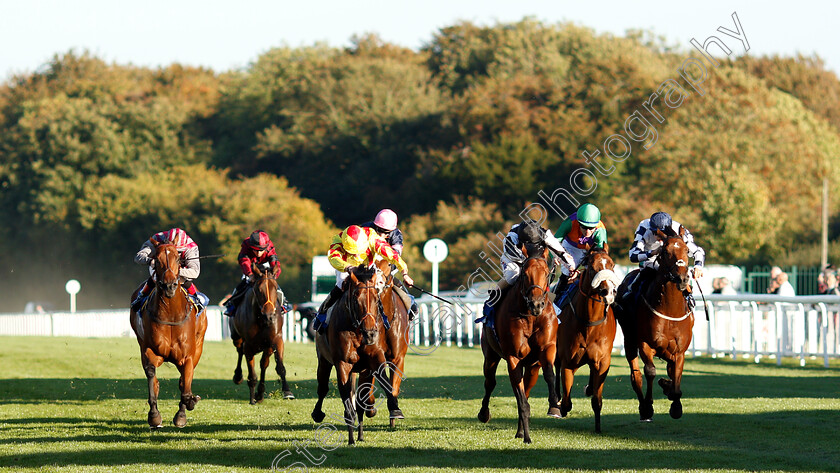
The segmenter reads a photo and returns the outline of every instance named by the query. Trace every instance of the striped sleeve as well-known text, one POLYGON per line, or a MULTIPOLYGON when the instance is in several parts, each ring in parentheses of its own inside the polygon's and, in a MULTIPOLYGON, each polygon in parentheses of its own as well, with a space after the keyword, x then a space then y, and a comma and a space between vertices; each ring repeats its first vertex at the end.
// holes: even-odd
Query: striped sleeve
POLYGON ((637 228, 635 234, 633 243, 629 251, 629 260, 634 263, 639 263, 647 260, 647 255, 645 248, 644 236, 648 229, 647 224, 646 226, 644 220, 637 228))
POLYGON ((693 257, 695 266, 703 266, 704 264, 705 254, 704 250, 695 243, 693 236, 687 228, 683 227, 685 229, 685 233, 683 239, 687 246, 689 255, 693 257))
POLYGON ((571 255, 565 250, 560 242, 548 229, 545 234, 544 241, 546 245, 562 262, 569 270, 574 269, 574 261, 571 255))

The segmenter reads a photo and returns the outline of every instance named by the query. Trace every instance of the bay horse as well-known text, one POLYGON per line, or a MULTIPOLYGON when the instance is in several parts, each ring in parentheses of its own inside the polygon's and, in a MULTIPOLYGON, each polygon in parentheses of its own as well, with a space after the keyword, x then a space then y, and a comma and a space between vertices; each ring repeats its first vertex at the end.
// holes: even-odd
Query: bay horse
POLYGON ((526 258, 522 265, 522 274, 497 305, 495 317, 496 336, 489 330, 483 330, 481 336, 481 346, 484 357, 483 369, 485 393, 478 416, 479 421, 486 423, 490 420, 489 399, 496 385, 495 374, 499 363, 503 358, 507 363, 509 377, 518 406, 518 426, 515 438, 522 438, 525 443, 531 443, 529 428, 530 406, 528 401, 531 389, 535 386, 541 368, 549 390, 549 417, 560 417, 554 370, 557 336, 557 317, 549 297, 549 281, 548 248, 542 245, 526 245, 524 253, 526 258))
POLYGON ((242 301, 238 306, 234 315, 229 321, 233 342, 238 354, 237 366, 234 373, 233 382, 238 385, 243 381, 241 364, 244 355, 248 369, 248 384, 250 391, 250 404, 255 404, 264 400, 266 370, 270 363, 271 355, 274 355, 276 372, 280 378, 284 399, 295 399, 286 380, 286 369, 283 362, 284 354, 283 326, 284 322, 283 302, 278 295, 278 286, 275 272, 262 270, 256 264, 252 269, 255 281, 246 289, 242 301), (258 388, 254 364, 254 358, 257 353, 262 353, 260 364, 261 371, 258 388))
MULTIPOLYGON (((653 357, 656 356, 666 361, 668 379, 660 378, 659 383, 664 393, 672 402, 669 413, 675 419, 682 417, 681 390, 681 381, 686 351, 691 344, 694 316, 684 295, 690 288, 688 261, 688 249, 682 238, 686 230, 680 226, 679 237, 672 231, 666 234, 661 231, 655 233, 663 243, 658 258, 659 266, 652 281, 642 288, 638 300, 632 300, 630 295, 622 301, 617 314, 618 321, 624 333, 626 356, 631 369, 631 383, 639 401, 640 420, 650 421, 653 416, 652 384, 656 374, 653 357), (642 378, 637 359, 638 355, 642 358, 647 388, 644 396, 642 392, 642 378)), ((625 279, 618 292, 625 294, 632 272, 625 279)))
MULTIPOLYGON (((312 419, 320 424, 326 415, 322 410, 323 401, 329 390, 329 379, 334 365, 336 370, 339 391, 344 409, 344 421, 348 428, 348 445, 354 445, 354 428, 358 428, 358 440, 363 441, 362 415, 365 410, 352 388, 352 374, 367 370, 384 386, 389 386, 389 381, 385 374, 387 364, 385 355, 388 349, 382 315, 384 310, 381 297, 386 286, 386 279, 382 271, 375 267, 350 269, 345 285, 345 291, 331 309, 330 321, 325 333, 318 333, 316 338, 318 398, 311 414, 312 419)), ((397 399, 391 390, 385 390, 390 418, 403 418, 397 399)))
MULTIPOLYGON (((388 262, 384 260, 377 261, 377 266, 383 273, 386 279, 381 298, 384 314, 388 314, 390 328, 385 331, 387 349, 385 353, 385 358, 390 369, 389 384, 383 386, 383 389, 390 389, 394 399, 399 397, 401 383, 404 378, 404 365, 409 343, 409 324, 408 309, 394 289, 395 279, 388 262)), ((375 381, 374 373, 369 370, 363 370, 359 376, 359 397, 367 399, 367 405, 363 406, 367 417, 374 417, 377 412, 375 405, 374 387, 375 381)), ((401 416, 389 416, 390 428, 395 428, 395 421, 405 417, 401 416)))
MULTIPOLYGON (((205 312, 198 313, 197 307, 188 299, 179 275, 180 259, 176 246, 170 242, 160 243, 152 239, 157 251, 153 259, 155 278, 155 287, 138 315, 130 313, 130 323, 140 347, 142 365, 148 380, 149 402, 148 422, 151 429, 162 428, 161 416, 157 406, 159 387, 156 370, 165 361, 175 365, 180 373, 179 387, 181 392, 179 408, 172 421, 175 426, 181 428, 187 424, 186 410, 193 410, 200 397, 192 393, 191 386, 195 369, 201 357, 205 333, 207 329, 207 318, 205 312)), ((132 296, 131 301, 136 299, 139 288, 132 296)))
POLYGON ((601 433, 600 413, 602 406, 602 396, 604 383, 611 364, 611 354, 616 333, 616 322, 612 307, 620 281, 614 272, 615 265, 605 249, 594 248, 587 253, 582 262, 584 269, 575 293, 560 315, 560 324, 558 330, 556 367, 558 371, 557 389, 561 396, 560 412, 563 418, 572 409, 571 392, 575 373, 582 365, 588 365, 590 371, 589 382, 584 391, 586 396, 591 396, 591 403, 595 418, 595 432, 601 433))

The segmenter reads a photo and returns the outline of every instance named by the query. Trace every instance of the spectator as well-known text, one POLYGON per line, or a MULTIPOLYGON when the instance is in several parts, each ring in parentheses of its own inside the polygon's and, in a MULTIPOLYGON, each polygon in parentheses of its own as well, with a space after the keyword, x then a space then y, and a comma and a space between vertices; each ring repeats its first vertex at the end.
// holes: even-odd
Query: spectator
POLYGON ((714 279, 712 283, 713 289, 713 294, 732 295, 736 295, 737 293, 732 286, 730 281, 725 277, 720 277, 714 279))
POLYGON ((770 272, 770 284, 767 291, 768 293, 788 297, 795 296, 795 290, 788 280, 788 275, 784 272, 778 266, 774 266, 770 272))
POLYGON ((820 292, 821 294, 832 295, 840 295, 840 288, 838 288, 838 282, 837 273, 830 271, 826 271, 824 274, 824 282, 825 286, 824 290, 820 292))

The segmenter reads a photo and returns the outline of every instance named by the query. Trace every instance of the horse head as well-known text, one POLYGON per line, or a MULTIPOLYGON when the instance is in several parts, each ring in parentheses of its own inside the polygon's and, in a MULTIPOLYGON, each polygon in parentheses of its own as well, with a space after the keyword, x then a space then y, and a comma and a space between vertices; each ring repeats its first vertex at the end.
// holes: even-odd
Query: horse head
POLYGON ((527 257, 523 263, 521 293, 532 316, 539 316, 548 304, 549 284, 548 248, 543 245, 526 245, 523 253, 527 257))
POLYGON ((349 315, 353 328, 361 332, 364 345, 375 345, 379 339, 380 317, 383 311, 382 307, 381 296, 385 286, 385 278, 382 271, 375 267, 355 268, 349 272, 346 305, 346 310, 349 315))
POLYGON ((586 268, 581 276, 580 288, 593 292, 601 296, 607 305, 613 304, 617 293, 617 289, 621 282, 614 271, 615 264, 605 249, 599 248, 593 248, 585 256, 582 263, 586 268))
POLYGON ((665 278, 668 281, 676 283, 681 291, 687 290, 689 283, 688 252, 688 248, 683 239, 685 232, 685 228, 681 226, 678 235, 671 231, 667 233, 657 230, 656 234, 662 242, 662 247, 658 256, 659 271, 665 278))
POLYGON ((162 291, 166 298, 174 297, 179 285, 180 257, 176 245, 168 241, 162 243, 152 240, 156 248, 156 253, 154 257, 154 268, 156 284, 162 291))
POLYGON ((261 270, 257 264, 252 269, 255 276, 253 285, 254 297, 253 302, 258 309, 260 314, 258 321, 267 325, 271 325, 276 321, 276 317, 278 301, 278 286, 273 272, 261 270))

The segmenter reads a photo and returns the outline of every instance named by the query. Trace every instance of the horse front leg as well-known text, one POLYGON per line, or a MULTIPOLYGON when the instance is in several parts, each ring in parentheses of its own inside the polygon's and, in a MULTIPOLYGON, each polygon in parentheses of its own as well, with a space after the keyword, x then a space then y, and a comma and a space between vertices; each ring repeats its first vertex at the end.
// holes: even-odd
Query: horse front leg
POLYGON ((644 375, 646 382, 645 394, 643 400, 643 404, 640 402, 640 415, 643 421, 651 421, 654 413, 652 388, 656 375, 656 370, 654 362, 654 351, 648 345, 643 345, 639 351, 640 356, 644 365, 644 375))
POLYGON ((151 429, 155 430, 162 427, 162 419, 157 406, 157 402, 159 394, 159 382, 156 376, 156 370, 163 362, 162 358, 154 354, 150 349, 141 352, 141 361, 148 383, 148 389, 149 393, 148 400, 149 407, 148 418, 148 422, 151 429))
POLYGON ((271 360, 271 353, 270 349, 263 351, 260 364, 261 371, 260 378, 256 395, 255 399, 258 403, 264 401, 265 387, 265 374, 271 360))
POLYGON ((237 350, 238 356, 237 364, 235 370, 234 374, 233 379, 234 384, 240 384, 243 379, 241 366, 243 357, 243 351, 242 346, 243 340, 240 338, 233 340, 233 343, 237 350))
MULTIPOLYGON (((338 384, 338 388, 344 409, 344 421, 348 429, 348 445, 354 445, 354 430, 357 420, 352 397, 351 376, 352 364, 344 362, 339 362, 336 366, 338 384)), ((360 418, 358 424, 360 435, 362 431, 360 418)))
POLYGON ((543 376, 548 386, 549 394, 548 400, 549 404, 549 408, 547 414, 550 417, 557 418, 561 417, 559 406, 559 399, 556 380, 556 374, 554 368, 556 357, 556 345, 553 345, 540 352, 540 361, 539 366, 541 366, 543 371, 543 376))
POLYGON ((489 407, 489 401, 496 384, 496 371, 501 358, 497 353, 488 346, 484 338, 484 334, 482 334, 481 345, 484 356, 483 368, 485 393, 482 402, 482 406, 478 415, 479 422, 486 423, 491 419, 489 407))
POLYGON ((331 363, 319 355, 318 359, 317 372, 317 380, 318 384, 317 391, 318 398, 311 414, 312 419, 317 423, 321 423, 325 419, 325 414, 322 409, 323 400, 329 391, 329 379, 333 367, 331 363))
POLYGON ((514 438, 523 438, 523 442, 527 444, 531 443, 529 428, 530 411, 530 407, 524 388, 523 364, 521 360, 510 355, 507 359, 510 382, 517 402, 519 419, 517 432, 514 438))
POLYGON ((602 399, 604 385, 610 366, 609 356, 606 360, 599 363, 590 363, 590 380, 586 390, 587 394, 592 396, 591 401, 592 408, 595 416, 595 432, 601 434, 601 414, 603 398, 602 399))
POLYGON ((284 343, 281 337, 275 345, 273 345, 274 357, 275 358, 276 370, 281 382, 281 387, 284 399, 293 399, 295 398, 286 379, 286 370, 283 359, 284 359, 284 343))
POLYGON ((383 353, 379 353, 377 357, 378 366, 374 367, 373 375, 383 388, 385 394, 387 399, 387 404, 389 411, 389 419, 396 420, 400 420, 405 418, 399 407, 397 398, 394 394, 393 388, 387 375, 388 367, 383 353))
POLYGON ((685 356, 683 352, 675 356, 673 361, 668 361, 667 366, 668 380, 660 379, 660 383, 666 395, 672 402, 669 412, 670 416, 675 419, 679 419, 682 415, 681 392, 681 378, 684 366, 685 356))
POLYGON ((574 376, 576 369, 572 368, 570 363, 565 360, 562 361, 560 371, 558 375, 560 379, 561 391, 560 414, 564 419, 573 408, 573 404, 571 400, 571 390, 574 380, 574 376))
POLYGON ((185 426, 187 422, 185 410, 193 410, 200 397, 193 394, 191 390, 191 385, 194 373, 194 365, 192 357, 188 357, 184 361, 178 368, 181 374, 179 382, 179 387, 181 391, 181 399, 179 403, 179 409, 173 419, 173 424, 177 427, 181 428, 185 426))
MULTIPOLYGON (((391 391, 395 399, 399 397, 401 384, 404 376, 404 370, 405 356, 399 356, 394 358, 393 364, 389 362, 391 386, 391 391)), ((391 429, 395 428, 395 418, 390 418, 389 420, 391 429)), ((371 392, 371 398, 373 398, 373 394, 371 392)))
POLYGON ((252 406, 257 403, 255 391, 257 383, 257 378, 256 374, 255 367, 254 353, 249 352, 245 354, 245 358, 246 364, 248 368, 248 379, 247 383, 249 387, 250 395, 249 401, 252 406))

